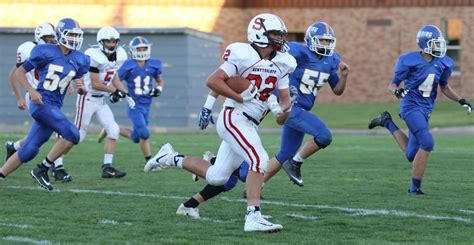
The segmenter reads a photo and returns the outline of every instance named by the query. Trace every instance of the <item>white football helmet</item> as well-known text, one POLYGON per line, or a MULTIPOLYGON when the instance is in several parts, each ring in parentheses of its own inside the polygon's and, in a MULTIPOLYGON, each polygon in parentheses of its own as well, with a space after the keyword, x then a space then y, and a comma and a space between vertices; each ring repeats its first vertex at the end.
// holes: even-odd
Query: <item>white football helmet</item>
POLYGON ((43 39, 44 36, 54 36, 56 39, 56 34, 55 27, 50 23, 46 22, 39 25, 35 28, 35 42, 39 44, 45 44, 45 42, 43 39))
POLYGON ((270 45, 276 50, 281 52, 285 52, 288 48, 285 39, 275 39, 269 38, 269 33, 274 32, 280 34, 287 35, 288 31, 282 19, 275 15, 266 13, 264 13, 256 16, 251 20, 248 26, 248 41, 260 47, 266 47, 270 45))
POLYGON ((119 45, 120 39, 120 34, 115 28, 111 27, 103 27, 98 31, 97 36, 97 41, 99 46, 102 51, 109 54, 114 53, 117 49, 119 45), (116 42, 115 46, 111 47, 106 47, 103 41, 105 40, 116 40, 116 42))

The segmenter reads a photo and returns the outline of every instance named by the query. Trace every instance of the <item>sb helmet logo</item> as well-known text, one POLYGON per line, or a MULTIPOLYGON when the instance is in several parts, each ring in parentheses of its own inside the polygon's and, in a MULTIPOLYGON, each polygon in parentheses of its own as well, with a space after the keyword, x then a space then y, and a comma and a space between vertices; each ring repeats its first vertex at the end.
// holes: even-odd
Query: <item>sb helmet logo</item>
POLYGON ((254 22, 253 29, 257 30, 261 30, 264 24, 265 19, 261 18, 256 18, 254 22))

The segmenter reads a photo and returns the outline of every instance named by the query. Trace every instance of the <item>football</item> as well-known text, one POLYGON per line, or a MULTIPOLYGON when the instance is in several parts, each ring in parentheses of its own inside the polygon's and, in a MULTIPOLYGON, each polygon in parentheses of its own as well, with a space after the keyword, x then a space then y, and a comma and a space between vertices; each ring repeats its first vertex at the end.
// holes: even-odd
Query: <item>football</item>
POLYGON ((226 80, 225 81, 228 86, 237 93, 239 94, 243 92, 244 90, 248 88, 251 83, 249 80, 243 77, 233 76, 235 77, 231 77, 226 80))

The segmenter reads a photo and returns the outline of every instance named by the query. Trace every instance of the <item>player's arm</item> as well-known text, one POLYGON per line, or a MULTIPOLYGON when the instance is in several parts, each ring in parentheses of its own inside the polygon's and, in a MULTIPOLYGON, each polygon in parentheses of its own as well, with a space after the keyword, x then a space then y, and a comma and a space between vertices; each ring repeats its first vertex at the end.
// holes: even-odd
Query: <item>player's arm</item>
POLYGON ((110 86, 105 85, 100 79, 99 71, 97 67, 92 67, 92 65, 89 69, 89 72, 91 83, 92 88, 96 90, 112 93, 113 92, 115 92, 115 88, 110 86))
POLYGON ((219 95, 219 94, 211 90, 208 95, 205 103, 201 109, 201 111, 199 117, 199 122, 198 127, 202 130, 206 129, 209 123, 210 123, 214 124, 214 120, 212 116, 212 109, 216 100, 219 95))
POLYGON ((472 107, 470 103, 468 102, 462 97, 455 92, 449 85, 450 84, 447 84, 443 86, 440 86, 442 93, 450 99, 459 103, 459 104, 467 109, 469 113, 472 111, 472 107))
POLYGON ((283 125, 286 121, 288 117, 289 113, 291 109, 291 102, 289 93, 289 89, 282 89, 280 90, 279 91, 279 99, 280 97, 279 105, 283 113, 276 118, 276 120, 279 125, 283 125))
POLYGON ((15 69, 16 71, 17 67, 16 65, 12 67, 9 73, 9 78, 11 83, 12 89, 17 100, 17 107, 21 110, 27 109, 26 108, 27 106, 24 98, 22 95, 19 85, 17 81, 14 77, 15 69))
POLYGON ((342 95, 345 90, 347 78, 350 70, 349 66, 345 63, 344 62, 340 62, 338 69, 339 70, 340 78, 337 84, 332 90, 334 94, 339 96, 342 95))
POLYGON ((118 75, 119 74, 115 74, 114 78, 113 78, 112 82, 113 88, 112 86, 113 91, 111 92, 115 92, 117 89, 124 92, 128 94, 128 91, 124 85, 123 81, 121 81, 118 75))
POLYGON ((157 76, 159 77, 154 78, 155 82, 155 87, 150 91, 150 95, 153 97, 157 97, 160 96, 163 90, 164 81, 161 76, 157 76))
POLYGON ((26 73, 30 70, 33 69, 33 66, 29 64, 27 65, 29 70, 26 70, 24 66, 26 65, 24 64, 16 69, 14 72, 13 80, 14 79, 20 82, 26 89, 30 95, 31 101, 36 104, 40 104, 39 105, 43 104, 42 100, 42 96, 31 86, 26 77, 26 73))
POLYGON ((229 77, 226 72, 219 68, 220 69, 215 70, 208 78, 206 82, 206 84, 210 89, 216 93, 226 97, 234 100, 240 103, 244 103, 244 98, 239 94, 232 90, 224 81, 228 79, 229 77))

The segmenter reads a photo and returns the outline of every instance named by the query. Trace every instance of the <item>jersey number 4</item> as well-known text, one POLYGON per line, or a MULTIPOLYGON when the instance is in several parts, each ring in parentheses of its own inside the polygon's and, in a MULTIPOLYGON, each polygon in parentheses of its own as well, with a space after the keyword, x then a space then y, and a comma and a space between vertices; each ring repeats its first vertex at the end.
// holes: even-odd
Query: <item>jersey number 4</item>
POLYGON ((313 93, 315 97, 316 95, 318 90, 316 89, 324 85, 327 81, 330 75, 330 74, 322 72, 320 72, 308 69, 305 69, 303 76, 302 76, 299 88, 302 94, 309 94, 313 93))
POLYGON ((421 85, 420 83, 419 89, 422 93, 422 96, 426 98, 430 97, 432 89, 433 89, 433 84, 435 76, 435 74, 434 73, 430 73, 427 77, 421 85))
POLYGON ((44 89, 48 90, 49 91, 54 91, 58 89, 59 86, 60 90, 60 93, 63 94, 69 83, 75 75, 77 73, 73 70, 70 70, 67 76, 66 76, 61 79, 60 78, 60 74, 62 74, 64 69, 64 67, 59 65, 51 64, 48 67, 48 71, 46 75, 46 77, 43 84, 44 89))

